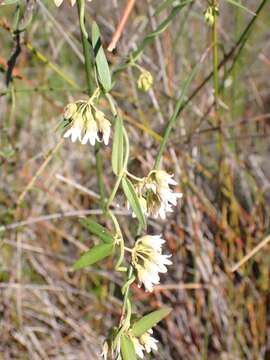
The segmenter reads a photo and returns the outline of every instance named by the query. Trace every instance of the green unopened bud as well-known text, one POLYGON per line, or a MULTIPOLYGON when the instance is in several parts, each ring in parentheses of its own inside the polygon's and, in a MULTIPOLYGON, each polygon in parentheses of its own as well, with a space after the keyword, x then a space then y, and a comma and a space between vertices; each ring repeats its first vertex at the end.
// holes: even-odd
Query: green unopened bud
POLYGON ((145 92, 147 92, 152 86, 153 82, 153 78, 150 72, 149 72, 145 70, 141 73, 137 82, 137 85, 139 89, 145 92))
POLYGON ((219 14, 219 11, 217 6, 212 6, 208 7, 204 14, 204 16, 205 20, 208 25, 213 26, 215 20, 215 16, 219 14))
POLYGON ((75 114, 77 111, 77 105, 75 103, 71 103, 67 105, 64 110, 64 118, 68 120, 72 118, 75 114))

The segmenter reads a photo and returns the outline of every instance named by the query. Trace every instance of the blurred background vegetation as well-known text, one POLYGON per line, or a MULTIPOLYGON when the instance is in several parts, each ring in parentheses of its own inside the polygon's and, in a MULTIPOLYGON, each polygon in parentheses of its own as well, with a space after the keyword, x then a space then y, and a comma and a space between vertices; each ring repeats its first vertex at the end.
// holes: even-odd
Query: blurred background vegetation
MULTIPOLYGON (((184 195, 175 212, 164 222, 151 219, 149 229, 154 233, 163 233, 174 264, 152 294, 145 294, 143 290, 133 287, 135 303, 141 314, 166 304, 173 308, 172 314, 155 329, 155 336, 160 340, 159 351, 151 358, 171 360, 218 359, 227 360, 248 359, 270 359, 269 270, 270 256, 267 241, 270 230, 269 216, 270 184, 270 127, 270 1, 249 0, 241 2, 245 9, 222 0, 219 4, 218 33, 220 102, 218 115, 213 102, 212 56, 211 28, 205 23, 204 12, 208 5, 207 1, 182 1, 186 5, 173 16, 175 8, 181 1, 146 0, 136 2, 116 50, 106 55, 113 71, 123 64, 131 53, 142 46, 142 54, 138 63, 153 74, 154 86, 147 94, 137 90, 138 69, 130 67, 116 74, 113 94, 119 104, 131 141, 132 158, 129 165, 134 174, 145 176, 153 165, 164 127, 173 111, 184 82, 207 49, 206 58, 188 89, 186 101, 178 118, 163 159, 164 168, 174 174, 184 195), (232 267, 263 241, 265 246, 240 267, 232 267), (164 22, 169 25, 146 42, 147 36, 164 22), (252 14, 259 9, 259 16, 252 14)), ((26 30, 17 36, 12 33, 16 5, 0 6, 0 245, 0 359, 99 359, 103 340, 120 315, 120 296, 121 278, 113 272, 112 260, 105 261, 96 268, 73 273, 68 270, 81 253, 98 241, 79 223, 79 217, 93 214, 101 224, 111 227, 101 215, 95 172, 95 155, 92 147, 61 140, 61 135, 55 130, 61 118, 63 107, 69 102, 85 97, 86 85, 76 8, 66 5, 56 9, 53 1, 31 1, 25 21, 26 30)), ((87 25, 95 19, 101 30, 104 47, 108 46, 126 3, 122 0, 93 1, 87 4, 87 25)), ((118 197, 120 220, 126 239, 132 242, 135 228, 123 201, 118 197)), ((101 149, 105 165, 104 179, 108 195, 115 180, 109 167, 111 146, 101 149)))

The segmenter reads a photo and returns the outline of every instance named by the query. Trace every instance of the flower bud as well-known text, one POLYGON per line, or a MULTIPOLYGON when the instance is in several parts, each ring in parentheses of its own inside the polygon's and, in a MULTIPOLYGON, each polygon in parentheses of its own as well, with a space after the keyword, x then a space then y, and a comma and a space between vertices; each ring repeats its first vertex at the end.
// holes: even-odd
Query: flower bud
POLYGON ((218 7, 214 6, 209 6, 206 11, 205 10, 204 17, 206 22, 209 26, 213 26, 215 19, 215 15, 218 15, 219 12, 218 7))
POLYGON ((152 87, 153 83, 153 78, 151 73, 145 70, 140 74, 137 84, 138 88, 143 91, 146 92, 152 87))
POLYGON ((67 105, 64 110, 64 118, 68 120, 72 118, 75 114, 77 111, 77 105, 75 103, 71 103, 67 105))

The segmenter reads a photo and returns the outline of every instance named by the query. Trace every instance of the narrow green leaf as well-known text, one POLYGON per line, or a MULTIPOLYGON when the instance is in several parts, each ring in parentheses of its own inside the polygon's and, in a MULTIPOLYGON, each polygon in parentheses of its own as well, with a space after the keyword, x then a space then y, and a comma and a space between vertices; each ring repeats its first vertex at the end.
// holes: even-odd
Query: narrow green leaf
POLYGON ((121 118, 117 116, 115 123, 114 137, 112 149, 112 168, 115 174, 118 175, 122 171, 123 165, 124 146, 123 143, 123 122, 121 118))
POLYGON ((132 209, 141 225, 145 228, 146 226, 145 217, 142 209, 137 195, 134 187, 130 180, 125 177, 122 180, 122 184, 123 190, 132 209))
POLYGON ((96 246, 91 249, 81 256, 81 258, 77 261, 75 263, 72 268, 73 270, 77 270, 92 265, 101 260, 109 256, 112 252, 114 245, 115 244, 103 244, 96 246))
POLYGON ((22 0, 6 0, 1 4, 0 5, 12 5, 17 3, 21 1, 22 0))
POLYGON ((97 24, 94 22, 92 26, 92 46, 94 51, 96 66, 99 81, 102 86, 107 93, 111 88, 112 84, 111 83, 111 76, 109 67, 104 50, 103 50, 101 42, 100 32, 97 24))
POLYGON ((121 340, 121 354, 123 358, 123 360, 136 360, 137 358, 134 346, 132 341, 128 336, 124 335, 122 335, 121 340))
POLYGON ((91 233, 95 235, 103 241, 103 242, 108 243, 112 243, 114 240, 113 236, 110 233, 107 229, 94 221, 90 219, 81 219, 80 221, 83 226, 91 233))
POLYGON ((133 324, 132 331, 134 335, 134 336, 138 337, 142 336, 145 332, 153 327, 164 318, 171 312, 171 308, 164 308, 150 313, 139 320, 133 324))
MULTIPOLYGON (((157 16, 158 15, 164 10, 171 6, 176 7, 172 4, 174 4, 175 0, 165 0, 163 3, 158 6, 154 13, 154 16, 157 16)), ((189 4, 194 0, 186 0, 188 1, 183 1, 181 2, 181 6, 188 4, 189 4)))
POLYGON ((161 24, 152 32, 146 35, 142 42, 138 48, 138 49, 133 52, 131 56, 132 60, 134 61, 138 59, 142 53, 145 47, 150 43, 154 41, 156 37, 162 33, 167 29, 171 22, 186 5, 194 1, 192 0, 186 0, 188 1, 183 1, 181 4, 174 7, 173 8, 171 12, 161 24))
POLYGON ((240 3, 234 0, 225 0, 229 3, 237 7, 238 7, 243 10, 254 16, 256 16, 256 13, 252 11, 251 10, 240 3))

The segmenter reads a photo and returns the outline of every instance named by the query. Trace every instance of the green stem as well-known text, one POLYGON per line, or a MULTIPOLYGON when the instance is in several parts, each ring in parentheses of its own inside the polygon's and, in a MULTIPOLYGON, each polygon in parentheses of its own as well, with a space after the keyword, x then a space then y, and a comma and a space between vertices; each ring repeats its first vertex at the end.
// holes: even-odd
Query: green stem
POLYGON ((96 163, 96 171, 98 183, 98 187, 101 200, 101 205, 104 210, 105 207, 105 188, 103 178, 103 161, 101 151, 101 147, 100 143, 96 143, 95 147, 96 163))
POLYGON ((125 169, 123 168, 120 174, 119 174, 113 189, 111 194, 107 202, 106 206, 107 210, 108 210, 111 204, 112 203, 117 192, 123 177, 125 173, 125 169))
POLYGON ((88 43, 88 39, 85 35, 84 15, 82 12, 84 8, 83 6, 84 2, 84 0, 77 0, 78 15, 79 17, 80 23, 81 39, 82 43, 85 62, 85 67, 86 77, 87 83, 88 95, 91 96, 94 90, 94 85, 93 81, 92 74, 93 65, 91 57, 91 49, 89 41, 88 43), (83 28, 82 26, 83 23, 83 28))
MULTIPOLYGON (((217 30, 217 16, 215 12, 215 10, 213 16, 214 16, 214 20, 212 28, 212 33, 213 53, 213 65, 214 85, 214 92, 216 107, 218 107, 219 86, 218 67, 219 64, 218 59, 218 49, 217 30)), ((218 5, 216 5, 216 1, 213 2, 213 6, 214 8, 218 5)))
POLYGON ((131 304, 129 298, 129 293, 131 284, 135 281, 136 278, 134 274, 133 273, 133 269, 130 265, 128 272, 128 275, 127 280, 123 287, 122 288, 122 293, 124 296, 124 298, 122 310, 122 316, 126 315, 125 318, 125 324, 129 326, 126 327, 129 327, 131 314, 131 304), (127 309, 127 314, 126 312, 127 309))
POLYGON ((79 13, 80 23, 81 32, 82 32, 85 39, 88 39, 88 35, 87 31, 85 27, 84 19, 85 17, 85 0, 80 0, 80 9, 79 13))
MULTIPOLYGON (((84 13, 84 7, 85 3, 84 0, 77 0, 78 15, 80 21, 81 39, 82 43, 85 62, 85 68, 87 84, 88 94, 91 97, 94 91, 94 86, 92 74, 93 65, 91 57, 91 53, 92 53, 89 41, 88 40, 88 36, 87 32, 85 28, 84 13)), ((105 198, 105 188, 103 180, 103 163, 101 154, 100 149, 100 144, 96 143, 95 147, 96 163, 96 171, 99 191, 101 199, 101 205, 104 210, 105 198)))

